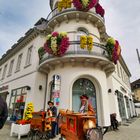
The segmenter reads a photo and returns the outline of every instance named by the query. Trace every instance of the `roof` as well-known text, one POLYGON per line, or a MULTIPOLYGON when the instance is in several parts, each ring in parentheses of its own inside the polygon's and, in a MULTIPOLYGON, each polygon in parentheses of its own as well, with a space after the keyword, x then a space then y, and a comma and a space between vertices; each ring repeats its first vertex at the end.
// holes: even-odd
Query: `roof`
POLYGON ((0 65, 1 65, 8 59, 10 58, 8 57, 12 57, 15 53, 16 52, 20 50, 24 45, 25 44, 29 41, 27 39, 28 37, 32 39, 29 39, 30 41, 34 38, 30 36, 32 36, 32 34, 35 38, 35 34, 38 34, 37 31, 36 27, 41 24, 43 22, 47 20, 43 18, 41 18, 35 23, 34 27, 35 25, 35 27, 31 28, 27 31, 23 37, 19 38, 17 42, 12 46, 10 46, 12 47, 5 52, 7 53, 4 53, 0 59, 0 65))

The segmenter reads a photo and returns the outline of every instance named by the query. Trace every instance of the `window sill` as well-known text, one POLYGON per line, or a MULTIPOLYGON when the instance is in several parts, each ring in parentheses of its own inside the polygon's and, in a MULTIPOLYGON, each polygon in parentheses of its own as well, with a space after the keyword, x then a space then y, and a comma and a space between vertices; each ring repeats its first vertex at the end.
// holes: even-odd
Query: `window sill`
POLYGON ((17 70, 16 69, 15 73, 19 72, 20 70, 21 69, 17 70))
POLYGON ((13 74, 8 74, 7 77, 9 77, 13 74))
POLYGON ((32 65, 30 64, 28 64, 23 67, 26 68, 32 65))

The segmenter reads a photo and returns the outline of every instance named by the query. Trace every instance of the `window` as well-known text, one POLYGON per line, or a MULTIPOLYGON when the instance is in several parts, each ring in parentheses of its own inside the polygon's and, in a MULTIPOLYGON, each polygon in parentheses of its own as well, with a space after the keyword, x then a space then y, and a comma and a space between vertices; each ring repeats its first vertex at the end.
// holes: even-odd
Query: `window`
POLYGON ((19 71, 20 69, 22 57, 23 54, 20 54, 18 57, 17 66, 16 67, 16 71, 19 71))
POLYGON ((26 64, 26 66, 31 64, 31 60, 32 50, 32 46, 29 48, 28 49, 27 56, 25 66, 26 64))
POLYGON ((7 67, 7 63, 4 67, 2 78, 3 80, 5 78, 7 67))
POLYGON ((11 60, 8 73, 8 75, 9 77, 12 73, 14 62, 14 60, 11 60))
POLYGON ((125 119, 126 117, 126 113, 124 101, 123 94, 119 92, 118 91, 117 96, 118 103, 119 111, 120 115, 122 119, 125 119))
POLYGON ((10 120, 15 121, 18 119, 22 119, 24 114, 25 105, 27 94, 27 88, 26 90, 23 86, 23 88, 20 88, 12 90, 10 101, 9 108, 9 113, 8 111, 10 118, 10 120))
POLYGON ((82 28, 78 28, 77 32, 78 30, 77 35, 77 40, 80 41, 80 36, 84 35, 88 35, 89 34, 87 30, 88 29, 82 28))
POLYGON ((91 105, 93 106, 95 111, 97 111, 96 102, 96 90, 94 84, 89 79, 83 78, 79 78, 81 79, 76 80, 73 85, 72 90, 72 111, 73 109, 76 113, 77 112, 79 111, 80 103, 80 97, 81 95, 86 94, 89 98, 89 100, 88 100, 91 105))
POLYGON ((1 69, 0 67, 0 79, 1 77, 2 67, 1 69))
MULTIPOLYGON (((77 33, 77 37, 76 41, 80 41, 80 38, 82 35, 87 36, 89 34, 87 30, 84 28, 80 28, 82 27, 78 28, 77 33)), ((81 49, 79 43, 77 46, 77 51, 84 51, 85 53, 85 50, 81 49)))

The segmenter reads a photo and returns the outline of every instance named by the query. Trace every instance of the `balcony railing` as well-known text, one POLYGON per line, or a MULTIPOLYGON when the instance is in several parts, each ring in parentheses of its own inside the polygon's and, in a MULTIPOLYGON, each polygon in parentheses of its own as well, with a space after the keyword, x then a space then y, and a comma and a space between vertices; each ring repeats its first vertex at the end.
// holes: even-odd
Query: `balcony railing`
MULTIPOLYGON (((77 12, 79 11, 75 9, 77 8, 73 7, 71 8, 64 9, 60 12, 59 13, 58 8, 53 9, 49 14, 47 17, 47 21, 49 21, 55 17, 62 14, 69 12, 73 12, 76 11, 74 12, 78 11, 77 12)), ((98 14, 96 13, 94 8, 93 8, 87 12, 89 13, 100 19, 103 23, 104 21, 104 17, 102 17, 98 14)), ((81 12, 80 10, 79 12, 81 12)))
MULTIPOLYGON (((101 44, 97 43, 94 42, 92 51, 89 52, 87 49, 81 49, 80 46, 80 41, 70 41, 70 45, 64 56, 64 57, 68 56, 77 57, 73 55, 79 55, 77 56, 82 55, 80 56, 85 55, 87 55, 83 57, 98 57, 107 58, 108 56, 105 46, 101 44)), ((47 53, 45 53, 40 61, 40 64, 45 61, 52 58, 60 58, 47 53)))

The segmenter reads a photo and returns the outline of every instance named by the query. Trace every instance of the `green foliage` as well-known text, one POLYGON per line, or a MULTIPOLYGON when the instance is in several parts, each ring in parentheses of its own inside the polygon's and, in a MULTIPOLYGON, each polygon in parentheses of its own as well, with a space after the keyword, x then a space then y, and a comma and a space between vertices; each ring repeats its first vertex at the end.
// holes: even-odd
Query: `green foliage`
POLYGON ((44 47, 40 47, 38 50, 39 59, 41 60, 44 54, 46 53, 44 47))

